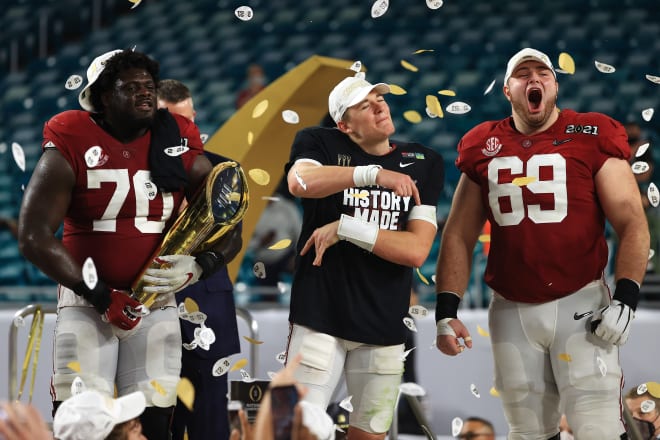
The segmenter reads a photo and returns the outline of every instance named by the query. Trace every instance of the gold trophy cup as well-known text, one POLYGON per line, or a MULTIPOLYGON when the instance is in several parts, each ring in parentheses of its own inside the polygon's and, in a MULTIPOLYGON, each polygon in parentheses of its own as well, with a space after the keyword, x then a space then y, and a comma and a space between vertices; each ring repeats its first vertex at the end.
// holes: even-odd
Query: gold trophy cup
POLYGON ((147 293, 143 289, 147 284, 143 279, 143 275, 148 268, 160 268, 164 266, 154 261, 157 256, 172 255, 190 255, 208 250, 214 246, 225 234, 241 221, 248 207, 249 195, 246 177, 242 169, 236 162, 228 161, 217 164, 209 174, 204 183, 187 206, 180 214, 132 286, 132 295, 149 309, 159 295, 147 293))

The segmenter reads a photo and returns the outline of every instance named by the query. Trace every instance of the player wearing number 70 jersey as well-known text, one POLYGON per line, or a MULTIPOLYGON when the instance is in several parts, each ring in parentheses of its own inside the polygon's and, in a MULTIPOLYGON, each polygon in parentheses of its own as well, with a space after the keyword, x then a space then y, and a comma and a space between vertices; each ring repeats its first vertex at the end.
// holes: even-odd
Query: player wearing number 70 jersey
POLYGON ((175 390, 181 367, 181 338, 174 298, 175 292, 222 267, 230 233, 226 234, 218 247, 194 257, 181 255, 159 257, 172 262, 166 269, 148 270, 150 289, 159 294, 158 307, 153 307, 150 314, 140 317, 133 312, 141 304, 128 295, 131 286, 149 261, 173 222, 184 197, 191 197, 213 167, 205 156, 197 127, 185 118, 156 108, 158 63, 140 52, 118 50, 106 53, 94 59, 87 72, 88 83, 78 98, 84 111, 67 111, 54 116, 45 125, 42 155, 26 190, 19 220, 19 244, 24 255, 58 284, 58 315, 54 341, 53 377, 51 387, 55 408, 72 394, 72 384, 78 375, 87 387, 112 396, 116 389, 120 396, 140 389, 147 399, 147 407, 141 416, 145 437, 152 439, 169 438, 169 422, 176 399, 175 390), (87 258, 91 258, 96 268, 96 283, 89 283, 82 268, 87 258), (64 233, 61 241, 53 235, 63 221, 64 233))
POLYGON ((484 278, 494 292, 488 314, 495 368, 495 387, 501 396, 509 428, 509 439, 559 439, 560 399, 571 427, 581 440, 603 440, 625 438, 620 405, 622 374, 618 361, 618 346, 627 340, 649 251, 649 234, 637 187, 627 160, 630 154, 623 125, 603 114, 559 110, 556 105, 559 88, 552 64, 547 55, 528 47, 515 54, 508 62, 503 91, 512 108, 512 116, 499 121, 481 123, 460 139, 456 164, 462 172, 443 234, 437 269, 437 346, 444 354, 455 355, 472 346, 471 334, 457 317, 458 305, 468 283, 472 251, 485 220, 491 221, 490 253, 484 278), (615 272, 616 288, 612 299, 602 276, 609 251, 603 234, 606 219, 611 223, 619 238, 615 272))

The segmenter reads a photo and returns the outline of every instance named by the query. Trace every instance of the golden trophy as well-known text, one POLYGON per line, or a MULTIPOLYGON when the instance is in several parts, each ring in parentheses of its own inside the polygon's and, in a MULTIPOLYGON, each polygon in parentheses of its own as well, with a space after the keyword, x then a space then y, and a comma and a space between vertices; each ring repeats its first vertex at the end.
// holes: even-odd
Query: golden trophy
POLYGON ((217 164, 209 174, 204 183, 190 202, 180 214, 132 286, 132 294, 136 299, 149 308, 153 305, 158 295, 144 292, 143 287, 148 284, 143 280, 143 275, 148 268, 162 268, 162 265, 154 261, 155 257, 167 255, 190 255, 211 249, 225 234, 241 221, 248 207, 249 195, 246 177, 242 169, 236 162, 228 161, 217 164))

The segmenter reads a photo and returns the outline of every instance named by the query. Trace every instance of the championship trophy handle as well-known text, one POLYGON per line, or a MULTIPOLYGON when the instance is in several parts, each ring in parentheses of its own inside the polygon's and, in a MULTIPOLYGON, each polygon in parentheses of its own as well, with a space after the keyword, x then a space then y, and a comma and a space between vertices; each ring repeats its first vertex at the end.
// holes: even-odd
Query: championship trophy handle
POLYGON ((131 288, 134 297, 149 308, 153 305, 159 294, 151 294, 144 292, 143 287, 147 284, 143 279, 143 275, 148 268, 160 268, 164 266, 154 261, 158 256, 171 255, 191 255, 211 249, 223 236, 240 222, 248 208, 249 200, 249 192, 246 178, 241 166, 231 160, 217 164, 209 174, 206 179, 187 206, 179 215, 159 246, 150 258, 131 288))

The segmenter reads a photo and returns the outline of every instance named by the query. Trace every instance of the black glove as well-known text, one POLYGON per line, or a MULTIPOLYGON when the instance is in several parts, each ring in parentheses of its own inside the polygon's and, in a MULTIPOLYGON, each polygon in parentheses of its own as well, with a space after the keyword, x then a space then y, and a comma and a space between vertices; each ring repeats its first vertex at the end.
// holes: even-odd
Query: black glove
POLYGON ((111 289, 106 284, 99 280, 94 288, 95 289, 90 289, 84 281, 82 281, 75 285, 72 290, 78 295, 82 297, 91 304, 92 304, 99 314, 104 314, 109 307, 112 301, 111 296, 111 289))

